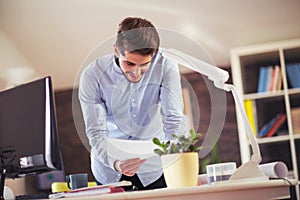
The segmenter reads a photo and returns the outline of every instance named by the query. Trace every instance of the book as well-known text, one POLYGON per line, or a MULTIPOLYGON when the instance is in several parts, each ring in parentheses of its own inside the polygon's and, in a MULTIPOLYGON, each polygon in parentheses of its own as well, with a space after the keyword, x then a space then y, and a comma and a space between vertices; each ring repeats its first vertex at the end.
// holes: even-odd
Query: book
POLYGON ((261 68, 260 66, 259 74, 258 87, 257 92, 260 93, 265 92, 266 90, 266 83, 268 74, 268 70, 267 67, 262 66, 261 68))
POLYGON ((269 73, 271 73, 271 77, 269 91, 273 92, 274 90, 275 92, 276 86, 277 72, 275 71, 279 70, 275 68, 271 68, 271 72, 269 73))
POLYGON ((265 136, 265 137, 269 137, 273 136, 283 123, 286 119, 286 114, 280 114, 279 117, 277 117, 276 121, 274 123, 267 132, 265 136))
POLYGON ((246 100, 244 101, 245 111, 247 116, 252 130, 255 137, 257 137, 256 128, 256 124, 254 112, 254 108, 252 107, 254 107, 253 102, 252 100, 246 100))
POLYGON ((272 73, 272 80, 270 88, 271 93, 272 92, 274 92, 281 89, 282 80, 281 79, 281 74, 279 65, 275 65, 275 66, 272 73))
POLYGON ((282 81, 283 83, 282 78, 282 76, 280 68, 279 69, 278 78, 276 86, 276 90, 279 91, 280 91, 282 87, 282 81))
POLYGON ((92 195, 106 194, 111 193, 123 192, 126 191, 122 188, 114 187, 107 187, 103 188, 95 189, 88 190, 76 191, 71 191, 62 193, 58 193, 50 195, 49 196, 50 199, 66 198, 71 197, 82 197, 92 195))
POLYGON ((259 74, 258 87, 257 91, 258 93, 265 92, 274 92, 278 90, 281 90, 282 84, 282 76, 279 65, 275 65, 274 67, 272 66, 265 67, 265 66, 260 67, 259 74))
POLYGON ((272 66, 268 66, 267 69, 267 77, 265 85, 266 85, 265 88, 264 92, 266 92, 270 91, 271 84, 272 80, 273 68, 272 66))
POLYGON ((297 108, 292 108, 291 111, 292 123, 293 129, 293 133, 295 134, 299 134, 300 132, 300 107, 295 107, 297 108))
POLYGON ((123 192, 125 191, 123 187, 124 186, 130 186, 132 183, 129 181, 123 181, 119 182, 110 184, 94 186, 90 187, 86 187, 72 190, 65 192, 63 192, 51 194, 49 196, 50 199, 55 199, 73 197, 80 197, 92 195, 108 194, 111 193, 123 192))
POLYGON ((300 74, 300 63, 290 63, 292 64, 287 64, 286 69, 288 79, 289 83, 292 88, 299 88, 300 86, 300 78, 299 80, 300 74))
POLYGON ((276 116, 274 117, 269 121, 261 128, 260 133, 259 132, 260 137, 264 137, 276 121, 281 115, 282 114, 276 114, 278 115, 274 115, 276 116))

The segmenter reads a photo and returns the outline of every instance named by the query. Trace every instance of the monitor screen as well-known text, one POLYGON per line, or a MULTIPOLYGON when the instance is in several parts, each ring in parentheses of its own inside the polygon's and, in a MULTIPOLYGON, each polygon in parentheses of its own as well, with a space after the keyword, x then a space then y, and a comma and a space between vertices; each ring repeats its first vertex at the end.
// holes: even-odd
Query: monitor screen
POLYGON ((57 131, 54 99, 50 77, 46 77, 41 79, 28 83, 0 92, 0 143, 1 161, 0 165, 1 169, 5 168, 5 175, 8 177, 19 177, 28 174, 33 174, 45 172, 53 170, 61 170, 62 167, 61 156, 57 131))

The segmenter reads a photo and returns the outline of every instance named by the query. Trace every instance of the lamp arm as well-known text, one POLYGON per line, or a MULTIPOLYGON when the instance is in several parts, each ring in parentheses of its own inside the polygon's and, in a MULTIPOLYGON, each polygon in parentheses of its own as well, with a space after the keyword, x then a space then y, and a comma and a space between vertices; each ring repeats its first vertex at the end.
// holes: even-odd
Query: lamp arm
POLYGON ((248 136, 253 153, 251 157, 251 162, 258 164, 261 162, 261 156, 258 144, 255 138, 248 119, 244 109, 236 91, 236 88, 231 84, 225 84, 229 77, 228 72, 219 68, 215 66, 200 60, 184 53, 174 49, 163 49, 163 56, 170 59, 175 61, 175 62, 201 74, 206 75, 209 79, 213 81, 215 86, 220 89, 227 91, 231 91, 234 98, 235 103, 242 116, 243 121, 246 128, 246 132, 248 136))
POLYGON ((227 89, 224 83, 229 79, 229 75, 227 71, 221 69, 213 65, 193 57, 177 50, 173 49, 163 49, 163 56, 170 59, 175 61, 179 64, 184 66, 190 69, 208 77, 208 79, 212 80, 213 81, 215 86, 218 88, 225 90, 227 89))
POLYGON ((257 142, 253 132, 246 114, 243 106, 242 105, 240 98, 238 96, 235 86, 231 84, 225 84, 225 86, 227 89, 227 91, 231 91, 234 98, 234 103, 235 101, 236 106, 240 112, 244 123, 249 140, 253 153, 253 154, 251 157, 251 161, 257 164, 259 164, 260 163, 262 159, 258 143, 257 142))

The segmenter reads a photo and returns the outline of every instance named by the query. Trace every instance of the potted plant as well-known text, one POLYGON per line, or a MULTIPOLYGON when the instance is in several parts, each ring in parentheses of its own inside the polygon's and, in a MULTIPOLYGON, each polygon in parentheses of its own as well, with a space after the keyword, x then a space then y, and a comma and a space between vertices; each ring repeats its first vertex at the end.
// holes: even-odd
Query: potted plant
POLYGON ((181 187, 196 186, 198 182, 199 164, 198 152, 202 147, 196 145, 197 141, 202 136, 200 133, 196 133, 192 128, 189 136, 179 135, 174 134, 173 137, 176 139, 173 141, 161 141, 157 138, 153 138, 153 143, 161 147, 153 151, 161 156, 162 165, 165 179, 168 187, 181 187))

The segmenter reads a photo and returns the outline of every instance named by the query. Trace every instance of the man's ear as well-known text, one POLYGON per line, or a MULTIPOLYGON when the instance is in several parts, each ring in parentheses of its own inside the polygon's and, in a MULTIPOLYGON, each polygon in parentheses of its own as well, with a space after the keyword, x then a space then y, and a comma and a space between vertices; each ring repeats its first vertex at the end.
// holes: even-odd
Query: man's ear
POLYGON ((113 45, 114 55, 118 58, 119 57, 119 53, 116 47, 116 44, 113 45))

